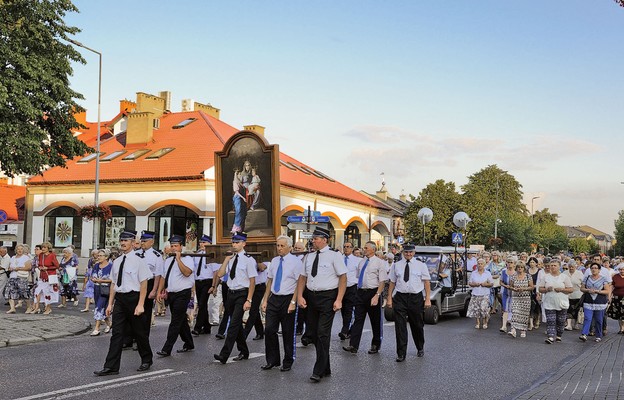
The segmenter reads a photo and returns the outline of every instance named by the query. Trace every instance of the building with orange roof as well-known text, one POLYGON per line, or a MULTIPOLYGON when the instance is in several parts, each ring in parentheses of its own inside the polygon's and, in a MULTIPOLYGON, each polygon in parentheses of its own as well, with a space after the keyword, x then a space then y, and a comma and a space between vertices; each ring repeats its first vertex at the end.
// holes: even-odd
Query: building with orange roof
MULTIPOLYGON (((68 161, 65 168, 54 167, 28 180, 26 197, 27 221, 26 239, 31 243, 50 241, 56 248, 74 244, 82 256, 88 255, 95 229, 99 229, 99 247, 115 247, 120 228, 157 231, 157 247, 161 247, 171 233, 187 232, 188 247, 194 249, 196 237, 206 234, 215 236, 215 152, 221 151, 226 141, 240 130, 220 120, 220 110, 210 105, 183 99, 181 112, 171 112, 170 92, 161 92, 158 96, 139 92, 136 101, 121 100, 119 113, 112 119, 101 124, 99 203, 110 207, 113 217, 97 227, 79 217, 80 208, 94 203, 95 153, 68 161)), ((385 247, 392 239, 393 210, 384 203, 348 187, 316 169, 280 152, 279 158, 281 231, 296 240, 300 240, 300 230, 288 230, 286 217, 302 213, 309 208, 329 217, 333 243, 340 245, 347 239, 360 246, 367 240, 373 240, 385 247)), ((81 116, 84 129, 75 132, 75 136, 95 148, 97 127, 81 116)), ((264 136, 264 126, 246 125, 243 130, 264 136)))
POLYGON ((8 184, 8 179, 2 178, 0 181, 0 244, 12 250, 23 236, 23 231, 25 204, 26 188, 23 186, 8 184))

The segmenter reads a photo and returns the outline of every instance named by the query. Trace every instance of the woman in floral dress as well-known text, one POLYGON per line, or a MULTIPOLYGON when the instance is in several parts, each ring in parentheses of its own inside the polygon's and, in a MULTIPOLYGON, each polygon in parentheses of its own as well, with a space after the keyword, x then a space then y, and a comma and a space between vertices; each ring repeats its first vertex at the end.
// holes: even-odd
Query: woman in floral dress
POLYGON ((102 321, 104 321, 106 325, 104 333, 108 333, 110 330, 111 323, 105 312, 108 305, 109 297, 102 294, 102 289, 107 287, 110 294, 110 286, 112 282, 110 276, 112 268, 112 263, 109 259, 110 252, 106 249, 98 250, 98 262, 94 264, 91 279, 94 285, 94 295, 95 307, 94 314, 95 326, 94 330, 91 334, 91 336, 96 336, 100 334, 100 326, 102 321))
POLYGON ((533 278, 527 273, 524 261, 516 261, 516 274, 510 278, 510 288, 512 292, 511 299, 511 314, 512 312, 511 323, 512 328, 509 333, 512 337, 516 337, 516 332, 519 331, 522 338, 526 337, 526 332, 528 328, 531 309, 531 295, 534 290, 533 278))

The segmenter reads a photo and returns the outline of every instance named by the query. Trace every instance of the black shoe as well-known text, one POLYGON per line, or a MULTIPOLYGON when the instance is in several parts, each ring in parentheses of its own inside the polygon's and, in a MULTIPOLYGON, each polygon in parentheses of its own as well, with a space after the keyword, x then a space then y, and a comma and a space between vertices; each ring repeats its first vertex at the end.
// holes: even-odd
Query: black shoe
POLYGON ((177 352, 175 353, 185 353, 193 350, 195 348, 193 347, 184 347, 175 351, 177 352))
POLYGON ((171 355, 171 353, 170 352, 166 352, 162 350, 158 351, 157 350, 156 354, 162 357, 167 357, 171 355))
POLYGON ((370 349, 368 350, 368 354, 377 354, 379 351, 379 347, 375 345, 371 345, 370 349))
POLYGON ((345 334, 341 332, 338 335, 341 341, 342 340, 346 340, 350 338, 350 336, 347 332, 347 334, 345 334))
POLYGON ((296 331, 296 336, 301 336, 303 333, 303 331, 296 331))
POLYGON ((264 339, 264 335, 263 334, 259 334, 255 336, 252 340, 256 341, 258 340, 262 340, 264 339))
POLYGON ((249 354, 245 354, 241 353, 240 354, 232 359, 235 361, 247 360, 249 358, 249 354))
POLYGON ((356 354, 358 351, 358 349, 354 347, 349 345, 350 346, 344 346, 342 347, 344 351, 354 354, 356 354))
POLYGON ((109 368, 103 368, 102 370, 98 371, 94 371, 94 374, 97 376, 119 375, 119 371, 116 371, 109 368))
POLYGON ((191 331, 192 335, 197 336, 198 336, 202 333, 201 332, 196 330, 193 330, 191 331))
POLYGON ((122 350, 128 350, 132 349, 133 345, 132 347, 132 344, 126 344, 122 345, 122 350))
POLYGON ((314 382, 316 383, 320 382, 321 378, 321 376, 313 374, 309 379, 314 382))
POLYGON ((417 357, 423 357, 424 355, 424 350, 418 350, 417 355, 417 357))
POLYGON ((280 369, 281 372, 286 372, 291 370, 291 366, 282 366, 280 369))
POLYGON ((138 369, 136 370, 140 372, 141 372, 149 370, 152 364, 152 362, 148 362, 150 363, 142 363, 138 369))
POLYGON ((405 361, 406 356, 404 355, 400 355, 394 360, 397 362, 401 362, 405 361))
POLYGON ((138 351, 138 345, 136 342, 132 344, 132 350, 134 351, 138 351))
POLYGON ((218 354, 214 354, 214 359, 218 361, 222 364, 226 364, 227 362, 227 358, 223 358, 218 354))
POLYGON ((273 367, 277 367, 280 365, 278 364, 268 364, 261 366, 261 369, 264 370, 269 370, 273 368, 273 367))
POLYGON ((225 339, 225 335, 219 333, 215 335, 215 338, 219 340, 221 340, 225 339))
POLYGON ((306 338, 307 337, 302 337, 301 339, 301 343, 303 346, 307 346, 312 343, 311 342, 310 339, 306 338))

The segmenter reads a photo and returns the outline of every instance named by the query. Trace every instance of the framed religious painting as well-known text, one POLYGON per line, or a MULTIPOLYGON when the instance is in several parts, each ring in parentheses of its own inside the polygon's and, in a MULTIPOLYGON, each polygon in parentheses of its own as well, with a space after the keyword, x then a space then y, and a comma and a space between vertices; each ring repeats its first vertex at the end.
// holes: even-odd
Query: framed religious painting
POLYGON ((248 242, 274 242, 280 232, 280 221, 279 217, 280 205, 279 146, 268 143, 262 135, 248 131, 239 131, 226 142, 222 151, 215 153, 215 182, 217 243, 229 243, 233 232, 243 232, 247 234, 248 242))

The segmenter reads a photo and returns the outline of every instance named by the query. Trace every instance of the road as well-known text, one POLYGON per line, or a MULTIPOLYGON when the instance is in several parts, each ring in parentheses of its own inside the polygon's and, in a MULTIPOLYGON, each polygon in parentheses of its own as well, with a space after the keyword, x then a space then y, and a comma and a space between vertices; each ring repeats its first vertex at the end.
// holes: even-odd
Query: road
MULTIPOLYGON (((410 398, 449 399, 511 399, 558 371, 565 362, 573 359, 595 343, 580 343, 577 332, 566 332, 563 342, 551 345, 544 344, 544 330, 530 332, 526 339, 514 339, 498 332, 498 323, 492 321, 487 331, 475 329, 472 320, 455 316, 442 317, 438 325, 425 325, 425 356, 418 359, 411 338, 406 362, 395 363, 394 323, 385 323, 382 350, 376 356, 365 353, 372 333, 368 329, 364 333, 360 352, 355 356, 340 349, 343 344, 337 337, 340 315, 336 315, 331 350, 332 375, 315 384, 309 380, 315 356, 314 346, 297 347, 297 357, 291 372, 261 371, 259 367, 265 363, 263 341, 249 341, 252 359, 223 365, 213 360, 213 354, 218 352, 224 342, 210 334, 195 338, 196 351, 164 358, 155 357, 152 369, 147 373, 136 373, 140 360, 136 352, 124 351, 120 375, 102 378, 95 377, 92 372, 101 369, 107 351, 110 335, 90 337, 86 334, 51 341, 0 349, 0 370, 3 376, 0 399, 94 398, 119 399, 152 398, 165 399, 194 399, 217 398, 230 399, 257 398, 293 399, 352 398, 404 399, 410 398)), ((151 337, 153 351, 159 350, 165 340, 168 318, 158 318, 151 337)), ((78 315, 75 310, 63 311, 78 315)), ((179 340, 174 349, 182 347, 179 340)), ((611 330, 617 329, 613 323, 611 330)))

